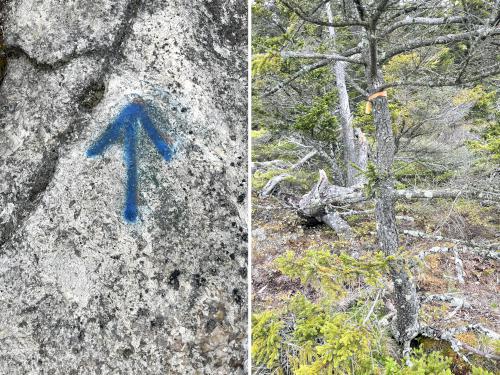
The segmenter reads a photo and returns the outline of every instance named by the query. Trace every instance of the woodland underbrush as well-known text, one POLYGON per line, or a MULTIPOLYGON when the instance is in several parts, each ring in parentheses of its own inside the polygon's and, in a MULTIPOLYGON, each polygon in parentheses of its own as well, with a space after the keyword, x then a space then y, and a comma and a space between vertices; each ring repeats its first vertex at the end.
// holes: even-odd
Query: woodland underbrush
MULTIPOLYGON (((350 206, 348 210, 360 212, 346 217, 346 221, 353 230, 353 238, 345 238, 324 224, 310 221, 301 216, 285 198, 305 194, 316 181, 318 168, 329 169, 320 158, 313 158, 299 171, 286 171, 292 176, 282 181, 274 195, 263 199, 258 193, 272 177, 284 173, 280 168, 255 172, 253 182, 253 248, 252 253, 253 275, 252 355, 253 374, 499 374, 500 341, 494 332, 499 332, 498 268, 499 256, 494 246, 499 237, 499 206, 459 196, 455 199, 425 199, 413 201, 400 200, 396 206, 397 219, 401 242, 398 254, 388 257, 379 251, 372 201, 350 206), (391 262, 398 262, 398 258, 404 259, 416 281, 420 302, 420 323, 424 332, 413 340, 410 357, 404 358, 393 336, 392 319, 395 313, 392 297, 391 262)), ((424 178, 408 164, 397 176, 399 185, 416 187, 432 185, 448 186, 456 177, 453 172, 430 173, 424 178), (419 174, 418 186, 412 173, 419 174)), ((283 160, 282 143, 267 140, 266 148, 254 147, 254 161, 283 160)))

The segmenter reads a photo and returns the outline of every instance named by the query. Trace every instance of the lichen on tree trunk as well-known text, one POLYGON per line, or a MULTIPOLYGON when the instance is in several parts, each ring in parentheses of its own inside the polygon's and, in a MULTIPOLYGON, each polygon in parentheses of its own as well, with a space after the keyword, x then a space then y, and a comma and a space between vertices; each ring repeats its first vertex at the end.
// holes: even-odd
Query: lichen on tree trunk
MULTIPOLYGON (((396 198, 392 168, 395 152, 395 145, 391 119, 387 98, 382 96, 373 100, 373 117, 376 130, 376 140, 377 144, 376 157, 376 165, 378 181, 376 188, 376 207, 375 211, 377 224, 377 235, 381 248, 387 256, 397 255, 399 246, 395 210, 395 204, 396 198)), ((397 312, 394 324, 394 333, 396 338, 403 346, 405 353, 409 348, 409 343, 418 333, 419 328, 418 317, 419 306, 417 297, 415 284, 408 270, 406 262, 400 258, 391 262, 390 269, 391 277, 394 284, 394 302, 397 312)), ((373 93, 384 84, 381 75, 377 68, 375 75, 371 77, 373 93)))

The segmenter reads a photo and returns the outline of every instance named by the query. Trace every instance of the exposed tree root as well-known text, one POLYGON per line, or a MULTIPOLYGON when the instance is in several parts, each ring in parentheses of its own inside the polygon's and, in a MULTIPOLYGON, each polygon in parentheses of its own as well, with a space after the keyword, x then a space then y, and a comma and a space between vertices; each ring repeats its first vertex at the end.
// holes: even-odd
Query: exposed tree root
POLYGON ((482 351, 467 344, 455 338, 458 334, 470 331, 475 331, 485 335, 495 340, 499 340, 500 336, 495 332, 486 328, 479 324, 474 324, 466 326, 443 330, 427 326, 421 328, 420 333, 423 336, 439 340, 443 340, 449 342, 452 348, 465 362, 470 363, 467 357, 461 352, 462 350, 490 359, 497 361, 500 360, 500 356, 493 353, 482 351))
POLYGON ((439 294, 437 295, 430 295, 423 297, 422 301, 420 302, 424 303, 437 301, 440 302, 448 302, 453 306, 457 307, 457 306, 461 307, 470 308, 471 307, 469 303, 465 301, 465 299, 458 297, 450 295, 444 294, 439 294))

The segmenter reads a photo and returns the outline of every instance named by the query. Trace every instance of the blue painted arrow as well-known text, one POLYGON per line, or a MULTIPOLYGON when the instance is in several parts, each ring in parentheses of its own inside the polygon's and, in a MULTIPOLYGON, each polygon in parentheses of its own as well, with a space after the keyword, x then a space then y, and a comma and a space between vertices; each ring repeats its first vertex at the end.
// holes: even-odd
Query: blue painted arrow
POLYGON ((137 169, 137 152, 138 128, 139 122, 159 153, 166 162, 172 159, 172 149, 154 126, 144 107, 144 101, 137 99, 131 103, 127 104, 120 113, 90 148, 86 152, 87 157, 94 157, 103 154, 109 146, 119 139, 124 129, 124 160, 126 165, 127 171, 126 202, 125 201, 124 216, 125 220, 132 223, 136 221, 138 216, 137 199, 138 176, 137 169))

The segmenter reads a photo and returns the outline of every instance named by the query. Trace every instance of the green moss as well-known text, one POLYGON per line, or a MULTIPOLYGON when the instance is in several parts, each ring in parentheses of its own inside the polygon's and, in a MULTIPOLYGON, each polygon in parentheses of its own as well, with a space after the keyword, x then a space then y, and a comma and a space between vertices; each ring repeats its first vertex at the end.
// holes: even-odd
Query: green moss
POLYGON ((372 253, 362 256, 357 260, 346 253, 336 254, 332 254, 328 247, 320 247, 306 250, 304 254, 297 256, 294 252, 289 251, 275 260, 278 269, 284 274, 294 279, 300 279, 301 283, 305 285, 311 285, 329 299, 336 300, 346 295, 347 291, 346 286, 361 280, 370 285, 375 285, 380 281, 381 277, 388 269, 388 262, 393 257, 385 257, 381 252, 372 253))
POLYGON ((254 139, 258 139, 269 133, 267 129, 263 128, 262 128, 258 130, 252 130, 251 133, 251 138, 254 139))

